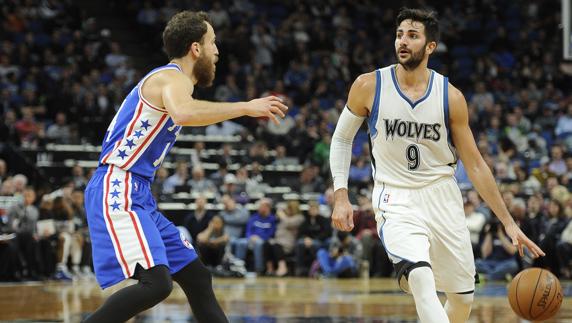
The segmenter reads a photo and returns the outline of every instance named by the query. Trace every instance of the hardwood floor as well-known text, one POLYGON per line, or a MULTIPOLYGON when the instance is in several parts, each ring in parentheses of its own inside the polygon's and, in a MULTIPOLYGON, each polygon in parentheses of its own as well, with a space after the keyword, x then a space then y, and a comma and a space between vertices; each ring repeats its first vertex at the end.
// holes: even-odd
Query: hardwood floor
MULTIPOLYGON (((349 280, 284 278, 247 278, 243 279, 215 279, 215 292, 231 322, 417 322, 413 298, 399 291, 394 279, 353 279, 349 280)), ((50 282, 40 283, 0 284, 0 322, 78 322, 89 313, 96 309, 105 298, 124 284, 102 291, 94 281, 77 281, 72 283, 50 282)), ((506 284, 488 282, 478 286, 470 322, 487 323, 514 323, 521 322, 511 310, 506 295, 506 284)), ((194 322, 183 291, 177 287, 168 299, 137 317, 133 322, 194 322)), ((546 322, 572 322, 572 297, 566 297, 556 318, 546 322)), ((565 295, 572 295, 572 282, 563 282, 565 295)))

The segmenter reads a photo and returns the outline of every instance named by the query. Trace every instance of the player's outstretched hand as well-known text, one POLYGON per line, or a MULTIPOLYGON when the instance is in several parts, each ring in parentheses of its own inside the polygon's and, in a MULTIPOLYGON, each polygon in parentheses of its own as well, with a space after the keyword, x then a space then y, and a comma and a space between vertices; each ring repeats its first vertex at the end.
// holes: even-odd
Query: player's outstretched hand
POLYGON ((518 247, 520 257, 524 256, 524 252, 523 248, 525 245, 535 259, 541 256, 545 256, 545 254, 540 247, 539 247, 525 235, 513 220, 511 223, 505 226, 505 230, 507 234, 511 239, 514 246, 518 247))
POLYGON ((350 231, 354 228, 353 215, 353 209, 351 203, 347 202, 339 202, 335 203, 333 212, 332 217, 332 222, 335 228, 342 231, 350 231))
POLYGON ((253 117, 267 117, 271 120, 276 124, 280 123, 276 116, 285 117, 288 107, 284 105, 282 101, 279 97, 273 96, 269 96, 265 97, 252 100, 247 103, 247 111, 246 115, 253 117))

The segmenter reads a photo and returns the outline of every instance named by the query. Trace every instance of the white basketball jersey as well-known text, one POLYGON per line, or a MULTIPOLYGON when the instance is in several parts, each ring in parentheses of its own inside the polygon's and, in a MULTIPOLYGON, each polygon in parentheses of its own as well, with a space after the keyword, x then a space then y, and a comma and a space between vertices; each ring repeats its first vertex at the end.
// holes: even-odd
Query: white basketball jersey
POLYGON ((410 99, 400 90, 395 71, 396 64, 376 70, 376 89, 373 106, 368 121, 372 150, 373 177, 376 184, 384 183, 395 186, 409 188, 417 188, 425 186, 445 176, 453 176, 456 168, 456 154, 452 145, 449 130, 448 91, 448 78, 430 70, 429 83, 426 92, 421 98, 414 102, 410 99))

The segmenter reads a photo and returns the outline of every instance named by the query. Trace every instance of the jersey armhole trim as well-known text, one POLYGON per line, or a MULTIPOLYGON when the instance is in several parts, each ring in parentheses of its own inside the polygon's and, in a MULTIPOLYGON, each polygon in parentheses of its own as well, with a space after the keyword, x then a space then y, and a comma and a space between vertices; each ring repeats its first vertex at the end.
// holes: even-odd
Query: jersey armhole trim
POLYGON ((139 97, 143 103, 149 107, 156 110, 164 113, 168 113, 168 111, 164 108, 158 107, 152 104, 144 98, 143 94, 142 93, 142 88, 146 80, 151 76, 157 73, 158 72, 169 69, 181 71, 181 70, 178 65, 174 64, 169 64, 167 65, 159 68, 153 71, 152 71, 141 80, 138 89, 138 93, 139 97))
POLYGON ((380 69, 375 71, 376 75, 376 84, 374 100, 371 108, 371 112, 368 120, 368 124, 370 132, 370 136, 372 139, 376 137, 378 131, 376 127, 379 111, 379 107, 381 91, 382 82, 380 69))

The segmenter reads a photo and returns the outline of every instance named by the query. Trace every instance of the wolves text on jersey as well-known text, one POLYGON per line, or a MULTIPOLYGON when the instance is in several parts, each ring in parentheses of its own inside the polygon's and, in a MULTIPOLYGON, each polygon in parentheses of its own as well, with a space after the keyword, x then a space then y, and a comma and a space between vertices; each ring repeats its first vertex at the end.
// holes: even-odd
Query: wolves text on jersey
POLYGON ((386 141, 391 137, 393 141, 394 136, 405 137, 419 141, 421 139, 426 139, 435 141, 439 141, 441 136, 439 130, 442 124, 436 123, 430 124, 424 123, 420 123, 413 121, 407 121, 399 119, 384 119, 385 125, 386 141))

